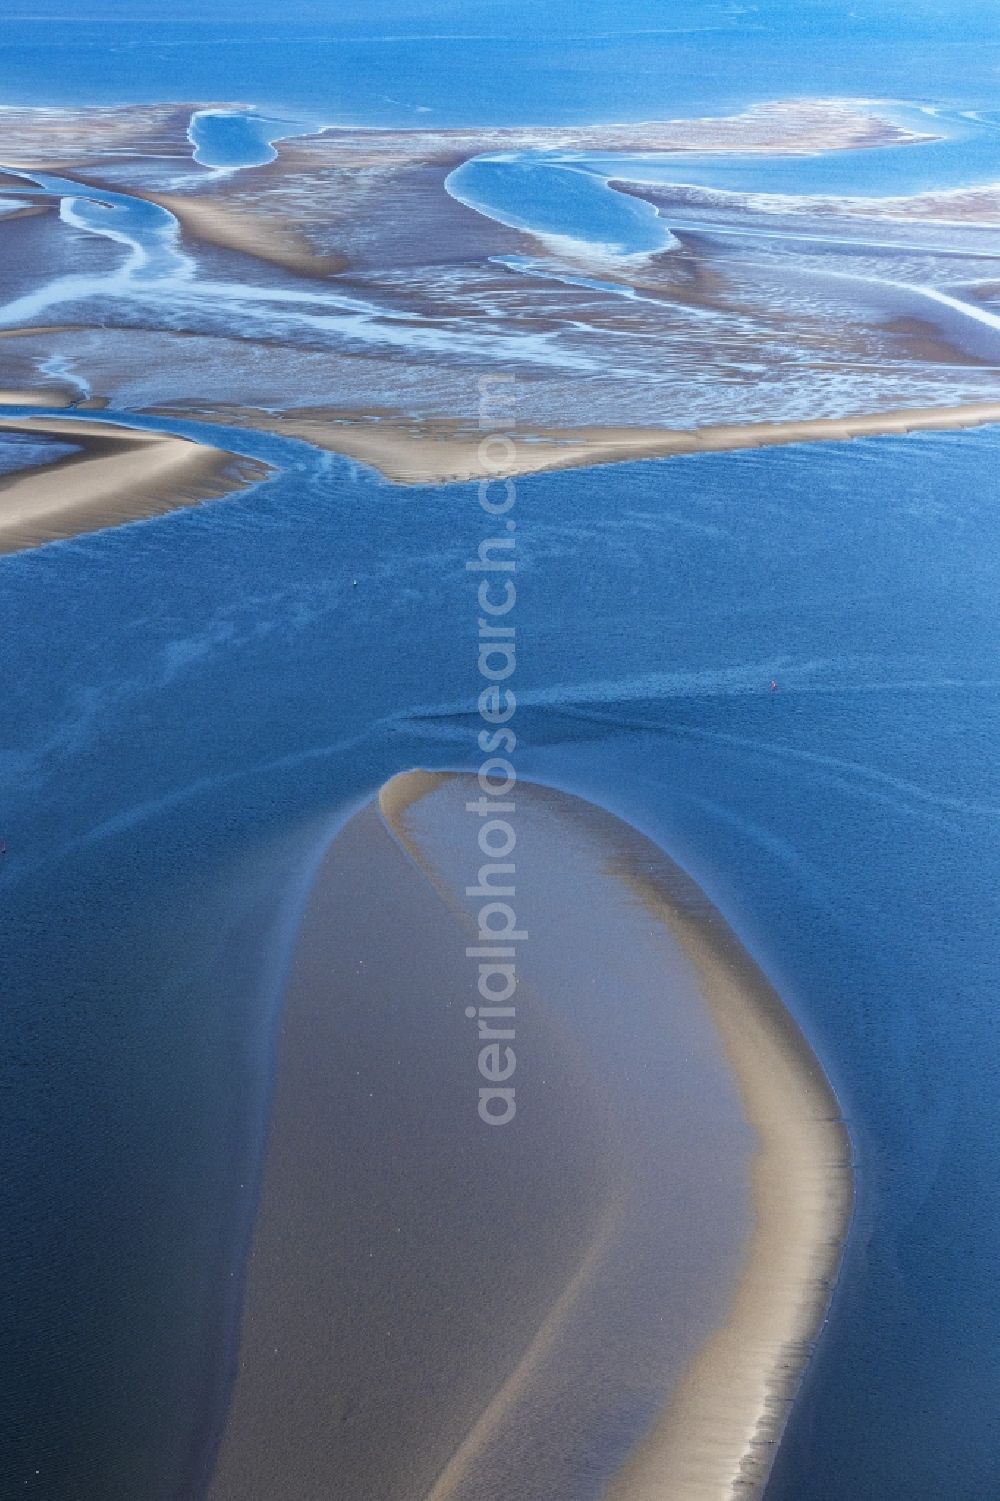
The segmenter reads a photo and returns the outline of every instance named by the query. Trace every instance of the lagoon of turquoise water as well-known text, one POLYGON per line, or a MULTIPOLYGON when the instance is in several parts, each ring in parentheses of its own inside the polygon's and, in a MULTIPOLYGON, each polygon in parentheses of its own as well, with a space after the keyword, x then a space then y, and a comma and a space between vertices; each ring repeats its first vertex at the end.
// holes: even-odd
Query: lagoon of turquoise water
POLYGON ((275 142, 300 134, 307 134, 314 129, 313 125, 241 111, 217 109, 196 111, 192 116, 188 134, 193 148, 193 160, 200 165, 224 170, 249 167, 264 164, 276 158, 275 142))
MULTIPOLYGON (((989 112, 958 112, 929 107, 885 110, 887 115, 910 131, 938 139, 859 151, 832 151, 801 155, 675 154, 667 152, 645 154, 521 151, 482 154, 461 164, 447 177, 447 189, 454 197, 495 221, 546 237, 558 237, 615 256, 649 255, 676 245, 668 223, 646 203, 615 190, 612 181, 696 188, 720 194, 775 194, 793 201, 800 210, 813 198, 908 196, 949 188, 992 186, 1000 181, 1000 118, 989 112)), ((809 238, 820 239, 824 225, 815 221, 809 227, 809 238)), ((689 226, 689 215, 678 209, 675 227, 689 226)), ((871 226, 868 235, 878 235, 878 226, 871 226)), ((713 201, 700 194, 701 205, 713 201)))
POLYGON ((447 190, 458 200, 501 223, 544 236, 562 237, 601 253, 618 256, 645 255, 661 252, 677 242, 653 206, 609 189, 607 180, 592 170, 587 159, 578 161, 558 155, 526 152, 474 158, 453 171, 447 179, 447 190))

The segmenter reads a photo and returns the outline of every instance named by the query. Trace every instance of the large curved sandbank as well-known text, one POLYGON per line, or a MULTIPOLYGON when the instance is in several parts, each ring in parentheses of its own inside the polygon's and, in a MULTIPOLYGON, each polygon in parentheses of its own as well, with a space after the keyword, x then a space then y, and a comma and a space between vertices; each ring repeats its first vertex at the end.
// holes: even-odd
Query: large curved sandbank
POLYGON ((528 936, 518 947, 515 1001, 516 1114, 501 1128, 481 1120, 483 1014, 474 955, 481 902, 465 893, 481 879, 475 778, 413 773, 396 778, 339 833, 321 866, 300 931, 282 1012, 266 1161, 246 1279, 237 1375, 208 1494, 211 1501, 378 1497, 383 1501, 564 1501, 583 1495, 680 1501, 758 1493, 829 1296, 851 1201, 847 1137, 822 1071, 766 980, 693 883, 633 828, 578 798, 522 783, 516 788, 516 917, 528 936))
POLYGON ((62 438, 73 449, 68 455, 26 471, 0 477, 0 554, 13 552, 219 498, 264 477, 268 467, 228 452, 169 434, 77 419, 0 416, 0 443, 6 431, 26 436, 62 438))

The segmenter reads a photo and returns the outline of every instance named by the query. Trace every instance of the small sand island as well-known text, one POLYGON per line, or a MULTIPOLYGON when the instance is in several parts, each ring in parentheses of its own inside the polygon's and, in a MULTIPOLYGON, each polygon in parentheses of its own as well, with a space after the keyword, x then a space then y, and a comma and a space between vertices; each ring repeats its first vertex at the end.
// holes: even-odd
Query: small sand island
POLYGON ((519 976, 505 1035, 515 1035, 518 1113, 505 1130, 491 1130, 477 1117, 478 1039, 475 937, 476 821, 465 809, 479 789, 470 775, 413 773, 392 779, 331 844, 308 903, 282 1013, 268 1154, 248 1269, 236 1384, 209 1493, 212 1501, 311 1501, 319 1494, 433 1501, 568 1494, 598 1473, 615 1501, 758 1496, 830 1295, 851 1205, 850 1148, 835 1098, 812 1052, 768 981, 694 882, 638 831, 583 799, 532 784, 517 787, 519 976))
POLYGON ((0 444, 5 432, 24 436, 62 439, 69 452, 35 468, 0 477, 0 552, 13 552, 220 498, 265 476, 268 467, 219 449, 165 433, 83 419, 0 416, 0 444))

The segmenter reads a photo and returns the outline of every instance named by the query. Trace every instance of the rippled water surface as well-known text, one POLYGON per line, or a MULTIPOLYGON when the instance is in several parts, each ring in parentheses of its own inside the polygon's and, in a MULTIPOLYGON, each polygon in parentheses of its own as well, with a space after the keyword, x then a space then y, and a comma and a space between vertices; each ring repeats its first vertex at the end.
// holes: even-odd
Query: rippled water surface
MULTIPOLYGON (((486 533, 474 486, 397 489, 345 461, 263 435, 175 424, 275 464, 274 478, 234 499, 0 560, 4 1010, 1 1162, 5 1437, 0 1493, 55 1501, 167 1501, 197 1490, 227 1385, 266 1122, 276 1012, 312 869, 331 832, 389 775, 414 765, 476 765, 475 588, 464 565, 486 533)), ((519 770, 613 808, 679 857, 713 896, 786 995, 840 1092, 859 1156, 858 1207, 845 1272, 770 1492, 772 1501, 982 1501, 1000 1486, 1000 1313, 997 1306, 996 953, 998 926, 998 430, 627 465, 533 477, 518 484, 519 770)), ((995 180, 995 6, 892 2, 874 9, 771 0, 751 8, 698 0, 679 17, 654 1, 442 6, 431 28, 400 0, 339 7, 179 3, 167 18, 144 3, 52 4, 4 19, 0 48, 4 103, 220 102, 192 126, 191 153, 218 172, 266 160, 291 122, 414 125, 576 123, 712 113, 802 94, 890 98, 936 109, 944 144, 792 159, 634 162, 635 172, 729 192, 884 194, 995 180)), ((0 322, 103 316, 105 298, 253 334, 342 338, 460 358, 555 359, 547 340, 414 323, 333 282, 305 288, 200 277, 167 209, 26 169, 3 208, 37 187, 58 201, 63 229, 103 254, 11 298, 0 322)), ((463 168, 462 192, 498 217, 633 255, 669 245, 670 224, 606 187, 620 159, 547 157, 463 168)), ((977 331, 992 358, 999 315, 936 288, 919 292, 977 331)), ((61 451, 3 440, 0 473, 61 451)), ((607 290, 599 272, 566 283, 607 290)))
MULTIPOLYGON (((251 1214, 276 999, 311 860, 338 817, 391 773, 413 765, 475 764, 475 604, 464 563, 486 533, 473 486, 399 490, 301 446, 232 432, 224 440, 277 462, 281 473, 248 496, 2 560, 5 857, 3 879, 9 997, 3 1179, 16 1252, 9 1325, 32 1374, 13 1361, 3 1399, 19 1419, 7 1474, 19 1478, 37 1453, 80 1500, 173 1495, 222 1390, 234 1308, 227 1295, 251 1214), (56 1373, 36 1356, 59 1351, 56 1373)), ((996 431, 673 461, 533 477, 519 488, 519 689, 523 770, 616 808, 685 860, 780 982, 841 1092, 860 1154, 860 1202, 848 1265, 776 1495, 815 1501, 881 1494, 978 1499, 995 1474, 995 1392, 1000 1375, 992 1205, 1000 1186, 991 1099, 998 1058, 993 1006, 999 797, 992 757, 998 726, 996 431)))
POLYGON ((585 123, 719 112, 763 99, 806 95, 926 99, 964 109, 997 108, 993 0, 963 0, 958 8, 923 0, 890 0, 876 8, 853 5, 847 0, 762 0, 753 6, 706 0, 665 8, 660 0, 596 0, 584 7, 576 0, 554 0, 542 10, 531 0, 444 0, 426 17, 407 0, 367 0, 331 8, 317 0, 298 0, 280 9, 268 0, 216 0, 209 9, 198 0, 178 0, 167 15, 149 0, 98 0, 83 8, 64 0, 54 0, 37 13, 22 5, 6 18, 0 42, 4 102, 241 101, 284 115, 292 109, 324 120, 377 124, 585 123))

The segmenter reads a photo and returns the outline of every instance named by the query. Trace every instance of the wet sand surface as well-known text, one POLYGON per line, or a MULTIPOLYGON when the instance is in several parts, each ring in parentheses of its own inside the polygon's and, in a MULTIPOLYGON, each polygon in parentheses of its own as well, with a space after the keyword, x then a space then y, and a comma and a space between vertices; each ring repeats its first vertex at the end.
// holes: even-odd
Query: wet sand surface
POLYGON ((32 470, 0 478, 0 552, 9 553, 174 510, 223 496, 264 477, 269 470, 263 464, 168 434, 78 420, 0 417, 0 443, 5 431, 22 436, 47 436, 65 439, 77 451, 32 470))
POLYGON ((248 213, 211 199, 207 200, 179 194, 147 194, 148 200, 167 209, 176 216, 186 236, 223 249, 235 250, 281 267, 298 275, 323 277, 332 275, 344 269, 346 262, 343 256, 317 253, 293 225, 282 219, 270 219, 265 215, 248 213))
MULTIPOLYGON (((763 1215, 773 1213, 763 1182, 801 1159, 829 1213, 820 1223, 810 1201, 766 1226, 796 1243, 786 1271, 831 1271, 845 1212, 844 1185, 791 1108, 780 1163, 733 1060, 742 1041, 719 1025, 718 1007, 756 1007, 756 1028, 781 1036, 786 1016, 737 943, 716 945, 717 913, 691 907, 692 888, 656 848, 626 825, 575 797, 518 786, 516 917, 529 936, 517 953, 515 1117, 505 1127, 486 1127, 478 1116, 476 985, 476 902, 463 894, 478 878, 478 819, 463 807, 479 791, 470 777, 399 777, 353 818, 330 847, 309 901, 282 1010, 268 1152, 248 1273, 236 1381, 210 1493, 211 1501, 263 1497, 555 1501, 604 1496, 632 1459, 639 1472, 619 1494, 642 1495, 649 1464, 680 1463, 685 1496, 714 1495, 744 1467, 760 1416, 750 1410, 772 1374, 773 1344, 728 1342, 726 1364, 712 1358, 713 1341, 748 1301, 766 1317, 789 1298, 796 1311, 795 1379, 826 1300, 823 1286, 744 1290, 763 1215), (684 945, 699 936, 726 972, 706 1005, 707 959, 684 945), (702 1428, 721 1404, 738 1409, 705 1455, 702 1428), (684 1433, 669 1425, 670 1399, 687 1402, 684 1433), (687 901, 686 928, 664 920, 687 901)), ((765 1056, 784 1086, 806 1057, 779 1045, 765 1056)), ((785 1416, 780 1404, 768 1414, 773 1438, 785 1416)))
MULTIPOLYGON (((853 219, 777 219, 752 205, 696 210, 726 223, 695 232, 665 204, 660 215, 669 252, 615 256, 582 225, 558 235, 500 223, 454 196, 448 185, 457 167, 482 154, 586 152, 724 156, 737 148, 747 160, 853 149, 855 155, 915 155, 936 137, 895 124, 870 102, 813 98, 765 103, 735 115, 599 126, 450 129, 325 129, 277 142, 274 160, 218 174, 192 162, 188 107, 5 111, 11 192, 34 192, 46 215, 7 223, 0 304, 10 388, 29 385, 34 371, 60 370, 68 387, 122 410, 222 403, 297 418, 298 407, 355 409, 357 430, 339 431, 343 450, 408 483, 480 473, 463 443, 406 452, 406 431, 413 420, 476 419, 476 373, 513 370, 526 389, 532 468, 548 468, 717 446, 710 432, 740 423, 746 442, 776 441, 753 428, 988 400, 994 395, 998 327, 974 298, 953 298, 947 289, 993 272, 976 224, 939 233, 921 221, 919 254, 890 222, 875 238, 902 237, 894 246, 839 245, 836 234, 872 239, 853 219), (129 259, 109 231, 108 202, 122 212, 115 231, 142 253, 129 259), (78 185, 85 230, 58 217, 78 185), (70 305, 80 329, 32 335, 26 324, 55 329, 70 305), (379 407, 388 419, 383 437, 373 440, 363 416, 379 407), (901 318, 926 324, 918 341, 898 326, 901 318)), ((633 195, 607 191, 613 214, 657 218, 652 201, 639 208, 633 195)))
POLYGON ((190 413, 205 421, 219 420, 300 439, 367 464, 395 484, 444 484, 500 475, 513 475, 693 454, 845 440, 863 437, 968 428, 1000 422, 1000 402, 987 401, 960 405, 889 410, 838 417, 788 421, 711 424, 691 429, 634 426, 545 429, 519 427, 513 453, 499 460, 497 444, 488 445, 489 434, 448 418, 401 423, 377 414, 337 414, 310 409, 274 414, 226 409, 220 412, 193 407, 190 413))

